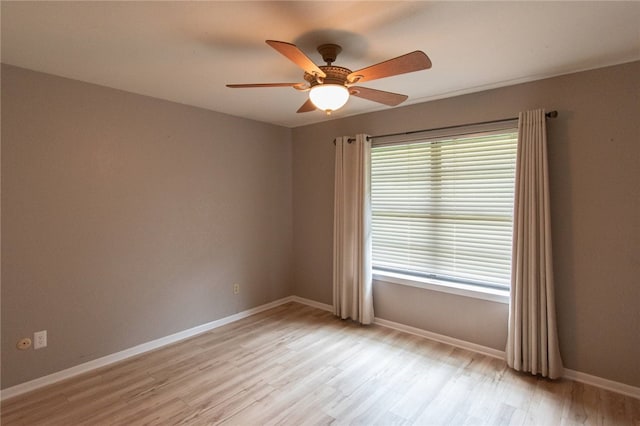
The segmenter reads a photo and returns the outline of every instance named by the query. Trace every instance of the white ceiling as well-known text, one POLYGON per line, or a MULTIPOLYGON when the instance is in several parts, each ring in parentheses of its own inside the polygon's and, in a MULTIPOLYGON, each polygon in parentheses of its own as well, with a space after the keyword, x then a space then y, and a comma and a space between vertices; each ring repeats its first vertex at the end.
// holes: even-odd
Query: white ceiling
POLYGON ((423 50, 433 61, 433 69, 374 81, 363 86, 410 95, 404 105, 626 62, 640 60, 640 2, 341 2, 218 2, 1 2, 1 59, 5 63, 253 119, 291 127, 388 108, 382 105, 352 97, 346 107, 329 117, 318 111, 300 114, 295 112, 306 100, 306 93, 289 88, 231 89, 225 87, 225 83, 302 82, 302 71, 263 42, 270 39, 296 43, 315 63, 322 64, 316 45, 329 42, 342 45, 343 50, 335 64, 355 70, 415 50, 423 50))

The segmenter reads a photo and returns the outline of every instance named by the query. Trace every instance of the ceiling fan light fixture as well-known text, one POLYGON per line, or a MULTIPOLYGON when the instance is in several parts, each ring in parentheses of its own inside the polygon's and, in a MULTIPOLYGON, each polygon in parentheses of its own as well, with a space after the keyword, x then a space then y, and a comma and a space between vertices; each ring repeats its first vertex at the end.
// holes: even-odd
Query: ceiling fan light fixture
POLYGON ((336 84, 322 84, 311 87, 309 94, 309 97, 312 103, 319 109, 325 111, 328 115, 333 111, 337 110, 345 105, 349 98, 349 91, 344 85, 336 84))

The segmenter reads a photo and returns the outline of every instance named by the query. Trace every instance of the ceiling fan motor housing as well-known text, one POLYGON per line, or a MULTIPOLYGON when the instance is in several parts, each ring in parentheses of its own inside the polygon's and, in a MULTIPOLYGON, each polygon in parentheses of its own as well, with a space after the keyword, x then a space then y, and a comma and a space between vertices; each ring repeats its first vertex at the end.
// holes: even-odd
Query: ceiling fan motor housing
POLYGON ((318 79, 316 75, 305 73, 304 75, 304 79, 309 82, 310 88, 319 84, 333 84, 346 85, 347 81, 347 76, 353 72, 351 70, 343 67, 333 66, 318 66, 326 75, 326 77, 318 79))

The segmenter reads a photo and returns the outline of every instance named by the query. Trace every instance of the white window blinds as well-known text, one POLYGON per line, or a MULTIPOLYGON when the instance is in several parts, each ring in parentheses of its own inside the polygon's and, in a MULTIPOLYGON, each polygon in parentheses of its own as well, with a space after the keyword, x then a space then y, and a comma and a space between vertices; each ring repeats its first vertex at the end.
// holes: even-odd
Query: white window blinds
POLYGON ((373 268, 448 281, 509 289, 515 166, 517 142, 517 128, 512 127, 505 129, 455 136, 413 137, 412 141, 373 144, 371 165, 372 205, 373 268))

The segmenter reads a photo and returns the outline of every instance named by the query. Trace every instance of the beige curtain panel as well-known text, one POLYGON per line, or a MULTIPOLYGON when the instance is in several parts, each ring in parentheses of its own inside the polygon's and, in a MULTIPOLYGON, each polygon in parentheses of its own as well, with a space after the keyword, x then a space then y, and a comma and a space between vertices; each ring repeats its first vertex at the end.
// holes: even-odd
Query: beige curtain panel
POLYGON ((550 217, 546 126, 545 111, 541 109, 520 113, 516 173, 513 230, 512 271, 510 307, 506 356, 508 365, 516 370, 538 374, 551 378, 561 378, 563 368, 559 350, 555 310, 550 217))
POLYGON ((351 143, 347 137, 336 138, 334 213, 333 299, 334 313, 343 319, 350 318, 363 324, 370 324, 374 321, 372 291, 370 196, 370 165, 371 145, 365 135, 358 135, 351 143))

